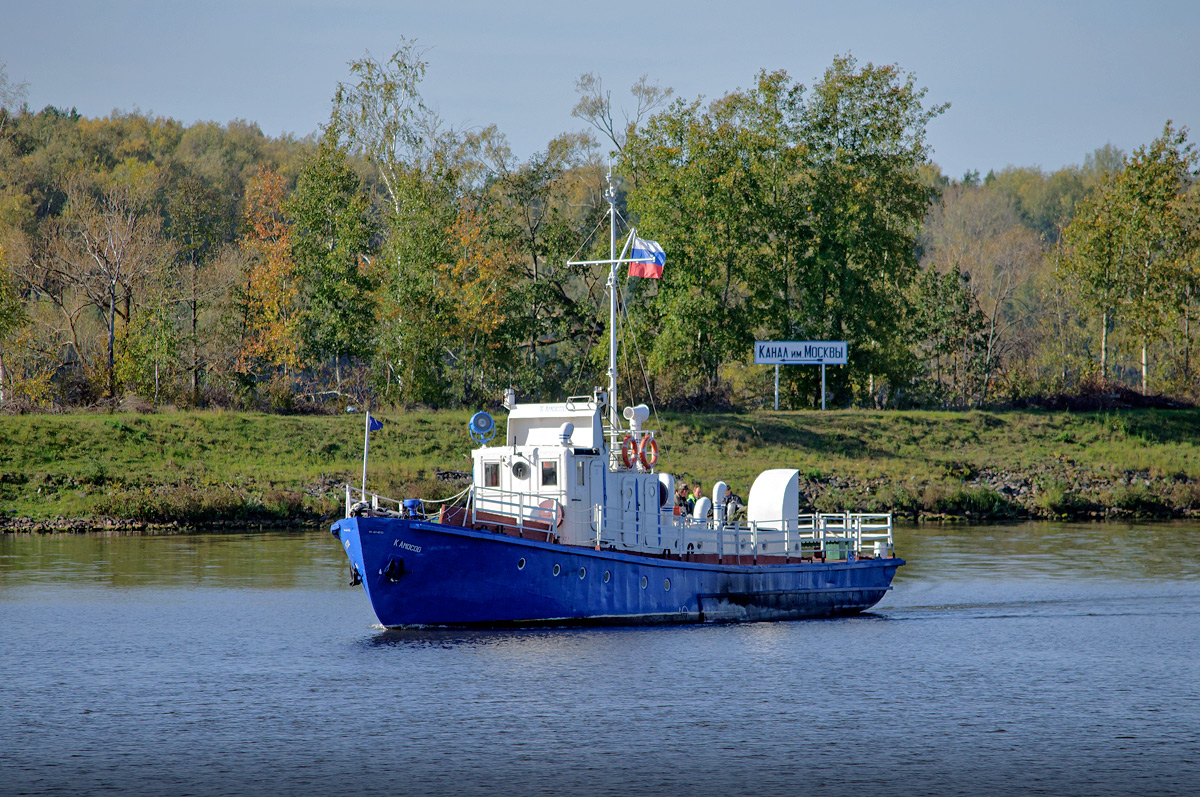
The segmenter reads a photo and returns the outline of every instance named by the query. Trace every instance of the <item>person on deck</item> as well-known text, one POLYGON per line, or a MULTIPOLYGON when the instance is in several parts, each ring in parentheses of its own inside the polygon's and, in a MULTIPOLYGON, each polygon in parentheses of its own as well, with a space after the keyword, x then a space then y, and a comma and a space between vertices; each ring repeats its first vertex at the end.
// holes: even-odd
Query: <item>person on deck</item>
POLYGON ((687 512, 689 516, 693 514, 697 503, 703 495, 702 483, 698 481, 687 496, 687 512))
POLYGON ((677 490, 675 498, 675 505, 678 507, 683 508, 687 506, 688 492, 688 488, 686 483, 681 483, 677 490))
POLYGON ((739 496, 731 491, 727 494, 726 518, 731 521, 736 521, 744 519, 745 513, 745 504, 739 496))

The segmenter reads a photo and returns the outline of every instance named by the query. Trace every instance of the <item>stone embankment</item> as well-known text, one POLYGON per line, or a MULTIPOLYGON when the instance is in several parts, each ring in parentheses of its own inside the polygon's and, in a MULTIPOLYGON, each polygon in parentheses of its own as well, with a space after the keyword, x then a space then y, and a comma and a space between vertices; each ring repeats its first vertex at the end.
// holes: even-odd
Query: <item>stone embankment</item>
MULTIPOLYGON (((1147 471, 1098 472, 1082 467, 1068 458, 1061 457, 1028 469, 979 470, 951 462, 940 482, 840 476, 809 475, 801 477, 801 503, 806 509, 827 512, 841 511, 890 512, 909 520, 973 522, 1026 519, 1107 519, 1200 517, 1200 482, 1181 474, 1156 476, 1147 471)), ((117 534, 241 531, 249 529, 308 529, 324 527, 332 516, 303 511, 294 516, 253 517, 248 507, 227 507, 239 516, 157 522, 109 517, 81 518, 58 517, 41 519, 0 516, 0 532, 37 533, 106 532, 117 534)), ((334 480, 328 484, 308 485, 304 490, 326 508, 340 507, 342 485, 334 480)))
POLYGON ((1098 472, 1083 468, 1065 457, 1028 469, 985 470, 951 469, 943 482, 934 483, 877 478, 859 479, 841 476, 806 478, 801 481, 802 504, 820 511, 839 511, 891 512, 917 520, 1094 519, 1200 517, 1200 482, 1183 473, 1159 477, 1147 471, 1098 472))
POLYGON ((183 522, 149 522, 108 517, 88 518, 70 518, 60 517, 39 519, 19 517, 0 518, 0 533, 95 533, 132 534, 147 533, 158 534, 255 530, 274 529, 291 529, 320 527, 324 521, 320 518, 305 518, 271 519, 267 521, 250 521, 238 519, 218 519, 183 522))

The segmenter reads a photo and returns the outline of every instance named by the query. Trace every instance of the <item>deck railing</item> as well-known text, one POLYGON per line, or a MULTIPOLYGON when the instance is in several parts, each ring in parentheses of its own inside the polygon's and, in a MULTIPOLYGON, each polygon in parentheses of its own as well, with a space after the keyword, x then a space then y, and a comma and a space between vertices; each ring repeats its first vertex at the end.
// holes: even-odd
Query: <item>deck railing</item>
POLYGON ((401 515, 405 514, 403 502, 398 500, 363 490, 349 484, 345 485, 345 499, 346 517, 351 517, 359 510, 368 509, 374 512, 401 515))
MULTIPOLYGON (((697 519, 684 515, 661 513, 658 518, 648 518, 649 523, 641 523, 639 517, 621 513, 610 521, 597 524, 605 530, 600 542, 611 547, 668 551, 672 553, 715 554, 720 558, 734 557, 755 559, 760 556, 792 558, 811 557, 842 559, 851 553, 856 557, 891 557, 894 552, 892 515, 883 513, 826 513, 804 514, 793 519, 768 521, 697 519)), ((597 506, 600 516, 614 515, 597 506)))
MULTIPOLYGON (((570 542, 620 550, 674 554, 716 555, 719 561, 755 562, 760 557, 792 559, 809 558, 838 559, 894 556, 893 517, 885 513, 811 513, 784 520, 762 521, 700 519, 674 514, 673 508, 649 512, 626 512, 599 504, 584 508, 565 508, 553 498, 476 486, 465 492, 467 517, 472 526, 495 527, 522 535, 528 531, 544 532, 549 537, 559 536, 570 542)), ((406 517, 415 515, 406 503, 346 485, 346 517, 362 511, 406 517)))

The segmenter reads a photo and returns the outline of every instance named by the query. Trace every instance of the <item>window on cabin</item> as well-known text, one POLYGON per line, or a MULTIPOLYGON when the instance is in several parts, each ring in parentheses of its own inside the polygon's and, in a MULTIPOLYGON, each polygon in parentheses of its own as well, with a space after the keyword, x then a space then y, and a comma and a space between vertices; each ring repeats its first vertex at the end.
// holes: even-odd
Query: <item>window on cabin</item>
POLYGON ((581 487, 586 485, 585 473, 586 474, 585 462, 581 460, 576 461, 577 485, 581 487))
POLYGON ((557 486, 558 482, 557 475, 557 462, 541 462, 541 486, 557 486))
POLYGON ((484 487, 499 487, 499 477, 500 467, 499 463, 484 463, 484 487))

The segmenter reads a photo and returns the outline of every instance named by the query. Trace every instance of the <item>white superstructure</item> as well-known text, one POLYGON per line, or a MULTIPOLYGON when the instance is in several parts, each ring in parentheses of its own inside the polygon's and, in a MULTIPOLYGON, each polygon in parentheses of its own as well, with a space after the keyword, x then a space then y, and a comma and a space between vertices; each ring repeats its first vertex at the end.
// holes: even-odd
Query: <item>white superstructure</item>
POLYGON ((675 504, 674 476, 656 471, 656 455, 641 456, 642 450, 658 446, 654 431, 641 428, 647 414, 643 407, 626 408, 627 428, 605 426, 606 394, 598 389, 593 396, 577 397, 562 403, 512 404, 502 445, 485 445, 473 451, 473 481, 466 519, 471 525, 565 544, 680 557, 772 557, 795 558, 858 555, 888 555, 892 547, 891 515, 799 513, 798 470, 769 470, 759 476, 751 490, 745 518, 729 517, 727 484, 717 481, 712 496, 699 499, 691 515, 675 504))

